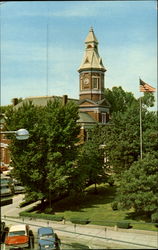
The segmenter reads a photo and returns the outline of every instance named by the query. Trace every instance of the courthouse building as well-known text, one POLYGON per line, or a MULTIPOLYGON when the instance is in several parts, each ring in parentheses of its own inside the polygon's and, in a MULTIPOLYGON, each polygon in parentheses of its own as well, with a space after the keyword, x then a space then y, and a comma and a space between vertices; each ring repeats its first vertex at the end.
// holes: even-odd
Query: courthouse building
MULTIPOLYGON (((79 75, 79 99, 68 98, 66 94, 62 97, 52 96, 46 96, 38 97, 40 96, 26 98, 21 102, 16 105, 15 106, 16 109, 23 105, 25 102, 31 101, 35 105, 42 106, 46 105, 48 101, 52 100, 57 97, 57 98, 61 99, 65 105, 67 101, 73 101, 77 103, 79 107, 79 119, 77 122, 81 125, 82 129, 86 130, 96 124, 106 124, 109 120, 109 111, 110 105, 104 97, 104 91, 105 85, 104 87, 105 74, 106 70, 104 66, 101 58, 98 51, 98 41, 94 33, 93 28, 91 28, 85 40, 85 49, 82 62, 78 69, 79 75)), ((16 99, 14 103, 16 104, 16 99)))
MULTIPOLYGON (((46 106, 47 102, 56 98, 60 98, 64 105, 65 105, 67 101, 72 101, 76 102, 79 107, 79 120, 76 122, 79 123, 81 127, 81 131, 80 136, 82 141, 88 137, 88 129, 92 127, 97 124, 104 124, 108 123, 109 119, 109 111, 110 105, 104 97, 104 88, 105 74, 106 70, 104 66, 101 58, 98 51, 98 41, 94 33, 93 29, 91 27, 85 40, 85 49, 82 62, 78 69, 79 75, 79 99, 68 98, 66 94, 62 97, 52 96, 46 96, 38 97, 40 96, 33 97, 29 97, 22 100, 22 102, 18 103, 16 98, 14 98, 13 103, 16 110, 25 103, 31 101, 34 105, 41 106, 46 106)), ((7 143, 5 138, 1 138, 1 155, 6 162, 2 162, 1 164, 8 164, 8 156, 9 156, 7 148, 8 140, 7 143), (5 152, 7 152, 7 157, 5 153, 5 152)))

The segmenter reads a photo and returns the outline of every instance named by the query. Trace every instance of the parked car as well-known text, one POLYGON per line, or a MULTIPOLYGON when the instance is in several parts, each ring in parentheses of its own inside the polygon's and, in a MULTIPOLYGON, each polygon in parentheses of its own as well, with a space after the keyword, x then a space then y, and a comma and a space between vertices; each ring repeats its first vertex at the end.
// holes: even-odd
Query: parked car
POLYGON ((13 248, 29 248, 32 242, 32 236, 30 239, 30 230, 28 225, 24 224, 17 224, 10 227, 9 230, 8 234, 5 240, 5 243, 6 247, 13 248))
POLYGON ((11 176, 11 172, 13 169, 13 167, 9 166, 7 170, 5 171, 3 171, 3 175, 7 176, 11 176))
POLYGON ((14 194, 23 193, 25 192, 25 188, 22 186, 21 182, 17 181, 19 180, 13 179, 13 190, 14 194))
POLYGON ((40 228, 39 228, 37 233, 38 235, 38 241, 39 249, 43 250, 44 249, 48 249, 48 250, 52 249, 59 250, 60 248, 60 240, 57 235, 58 234, 54 233, 53 229, 50 227, 42 227, 40 228))
POLYGON ((6 171, 8 171, 8 166, 0 166, 1 172, 6 171))
POLYGON ((1 191, 0 189, 0 194, 1 198, 3 195, 3 197, 7 196, 12 195, 12 187, 11 189, 12 185, 12 181, 10 177, 7 177, 1 174, 0 187, 1 191))

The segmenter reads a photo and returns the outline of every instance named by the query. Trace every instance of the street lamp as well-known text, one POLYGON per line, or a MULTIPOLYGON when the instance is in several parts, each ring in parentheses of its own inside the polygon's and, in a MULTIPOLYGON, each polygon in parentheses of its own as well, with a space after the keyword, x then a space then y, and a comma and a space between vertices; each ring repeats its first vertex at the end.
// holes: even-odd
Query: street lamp
POLYGON ((20 129, 16 131, 0 131, 0 134, 14 134, 16 137, 16 139, 21 140, 25 140, 29 138, 29 132, 25 129, 20 129))

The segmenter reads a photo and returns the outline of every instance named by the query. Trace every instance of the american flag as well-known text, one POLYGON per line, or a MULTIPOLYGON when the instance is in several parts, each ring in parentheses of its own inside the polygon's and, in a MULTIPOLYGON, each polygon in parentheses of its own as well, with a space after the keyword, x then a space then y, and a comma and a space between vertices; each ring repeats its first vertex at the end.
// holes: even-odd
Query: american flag
POLYGON ((140 79, 140 92, 154 92, 157 90, 155 88, 146 83, 140 79))

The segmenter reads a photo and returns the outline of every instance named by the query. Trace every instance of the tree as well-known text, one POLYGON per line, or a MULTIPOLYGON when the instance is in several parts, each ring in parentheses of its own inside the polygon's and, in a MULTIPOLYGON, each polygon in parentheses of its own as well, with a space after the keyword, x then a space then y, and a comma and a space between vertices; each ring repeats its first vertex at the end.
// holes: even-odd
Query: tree
POLYGON ((145 156, 142 160, 140 159, 132 164, 130 168, 123 173, 122 176, 118 190, 118 201, 119 201, 122 208, 131 209, 129 208, 134 208, 137 213, 144 214, 150 217, 153 214, 157 211, 158 203, 158 187, 157 183, 158 177, 158 158, 154 156, 150 153, 149 153, 145 155, 145 156))
MULTIPOLYGON (((117 111, 112 113, 111 121, 109 126, 105 126, 102 133, 108 154, 109 161, 111 166, 113 166, 114 172, 119 176, 122 171, 129 169, 133 162, 139 160, 140 156, 140 110, 139 99, 132 102, 131 106, 128 106, 124 112, 117 111)), ((143 104, 142 111, 143 147, 143 157, 147 152, 151 152, 156 154, 157 150, 156 151, 157 145, 157 117, 155 112, 149 112, 143 98, 142 99, 143 104)), ((152 95, 148 95, 149 99, 152 95)), ((147 103, 147 96, 145 96, 146 100, 147 103)))
POLYGON ((85 181, 85 185, 87 186, 93 184, 95 184, 95 190, 97 190, 96 188, 96 184, 99 184, 103 182, 107 181, 106 167, 104 163, 104 148, 101 147, 102 143, 103 144, 101 136, 101 130, 99 126, 97 126, 90 130, 89 131, 90 138, 80 147, 79 158, 79 166, 83 168, 84 169, 83 173, 85 181))
POLYGON ((109 102, 111 106, 110 109, 110 114, 112 114, 114 112, 125 112, 130 105, 135 101, 136 101, 135 97, 134 97, 133 93, 129 92, 125 92, 122 88, 121 86, 117 87, 113 87, 112 90, 108 89, 105 89, 104 94, 105 97, 109 102))
POLYGON ((0 118, 3 118, 5 113, 5 111, 6 113, 8 109, 9 110, 12 105, 8 105, 6 106, 1 106, 0 109, 0 118))
POLYGON ((26 141, 19 141, 12 137, 12 142, 10 147, 12 160, 12 164, 14 168, 14 174, 23 184, 27 189, 27 191, 33 194, 40 199, 46 198, 50 200, 50 198, 60 197, 61 195, 68 194, 73 186, 74 190, 78 188, 74 183, 74 179, 76 176, 80 177, 80 174, 75 162, 77 153, 77 148, 75 145, 77 141, 77 136, 79 132, 79 127, 76 122, 78 118, 78 107, 72 102, 68 102, 64 107, 58 99, 53 102, 49 102, 45 107, 40 107, 34 106, 31 102, 24 105, 18 109, 12 109, 7 112, 6 126, 8 130, 16 130, 20 128, 25 128, 29 131, 30 135, 29 139, 26 141))

